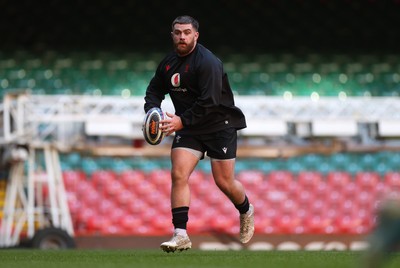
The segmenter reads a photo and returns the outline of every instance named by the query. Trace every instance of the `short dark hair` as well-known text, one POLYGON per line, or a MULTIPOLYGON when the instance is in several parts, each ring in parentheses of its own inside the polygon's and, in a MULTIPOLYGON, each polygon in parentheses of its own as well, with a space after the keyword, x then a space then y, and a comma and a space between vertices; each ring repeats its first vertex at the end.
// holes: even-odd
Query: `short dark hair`
POLYGON ((172 30, 174 29, 174 25, 177 24, 191 24, 193 28, 194 28, 197 32, 199 28, 199 24, 197 20, 190 16, 186 15, 182 16, 178 16, 172 23, 172 30))

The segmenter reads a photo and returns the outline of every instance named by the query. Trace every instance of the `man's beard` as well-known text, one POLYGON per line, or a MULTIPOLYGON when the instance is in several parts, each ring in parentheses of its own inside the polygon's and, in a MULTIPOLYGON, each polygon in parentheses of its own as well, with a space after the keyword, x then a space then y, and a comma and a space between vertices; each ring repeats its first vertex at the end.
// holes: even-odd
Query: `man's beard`
POLYGON ((183 47, 180 47, 181 44, 184 44, 182 43, 180 43, 174 44, 175 49, 176 51, 179 55, 183 55, 183 56, 188 54, 194 47, 194 41, 193 41, 190 43, 183 43, 185 44, 187 45, 183 47))

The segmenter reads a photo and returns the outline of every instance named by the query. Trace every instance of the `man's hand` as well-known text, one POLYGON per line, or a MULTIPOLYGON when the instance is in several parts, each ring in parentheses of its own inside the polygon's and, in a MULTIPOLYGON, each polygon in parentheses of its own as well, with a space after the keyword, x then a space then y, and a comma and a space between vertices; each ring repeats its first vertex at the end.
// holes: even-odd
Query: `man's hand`
POLYGON ((180 117, 174 114, 172 114, 168 112, 166 112, 167 118, 163 120, 160 121, 161 124, 160 129, 168 136, 177 131, 183 128, 183 125, 180 117))

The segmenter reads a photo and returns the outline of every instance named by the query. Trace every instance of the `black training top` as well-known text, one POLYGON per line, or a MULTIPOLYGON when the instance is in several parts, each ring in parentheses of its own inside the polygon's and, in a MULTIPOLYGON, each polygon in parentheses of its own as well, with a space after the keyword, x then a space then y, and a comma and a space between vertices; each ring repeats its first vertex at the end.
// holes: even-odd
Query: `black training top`
POLYGON ((165 57, 160 63, 156 71, 155 75, 150 82, 146 92, 144 108, 146 112, 153 107, 159 107, 166 94, 169 94, 175 108, 175 114, 180 116, 184 128, 178 132, 181 134, 206 134, 232 127, 236 129, 241 129, 246 127, 246 122, 245 117, 241 110, 235 106, 233 95, 228 79, 228 75, 224 72, 222 62, 210 51, 200 44, 197 44, 194 50, 189 54, 183 57, 178 56, 176 52, 172 52, 165 57))

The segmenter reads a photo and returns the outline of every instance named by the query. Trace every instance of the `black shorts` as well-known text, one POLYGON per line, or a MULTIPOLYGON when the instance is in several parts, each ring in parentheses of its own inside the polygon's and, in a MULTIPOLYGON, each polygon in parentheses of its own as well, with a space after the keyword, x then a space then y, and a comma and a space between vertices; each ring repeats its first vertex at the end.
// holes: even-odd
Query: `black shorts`
POLYGON ((172 145, 172 149, 177 148, 185 148, 199 152, 199 158, 203 159, 206 152, 207 156, 213 159, 223 160, 232 159, 236 158, 237 144, 237 131, 233 128, 229 128, 213 133, 209 134, 197 135, 193 135, 177 134, 174 139, 172 145))

